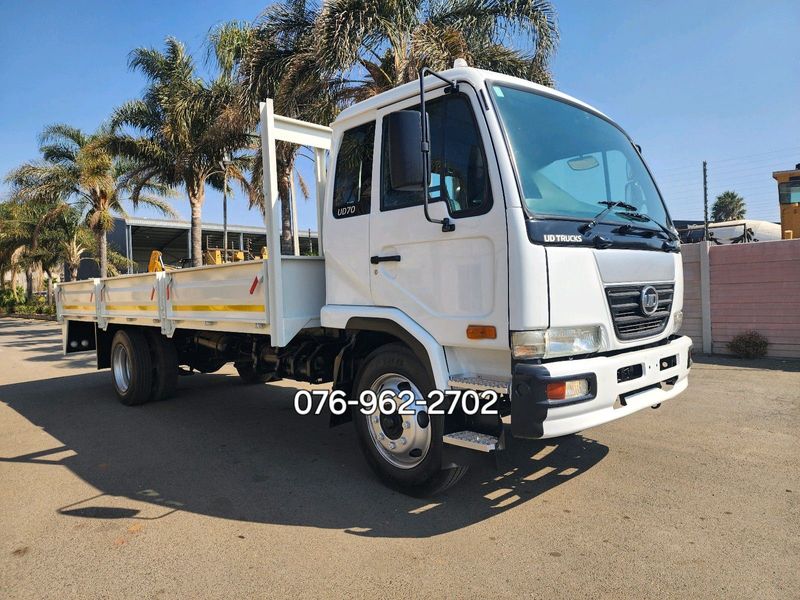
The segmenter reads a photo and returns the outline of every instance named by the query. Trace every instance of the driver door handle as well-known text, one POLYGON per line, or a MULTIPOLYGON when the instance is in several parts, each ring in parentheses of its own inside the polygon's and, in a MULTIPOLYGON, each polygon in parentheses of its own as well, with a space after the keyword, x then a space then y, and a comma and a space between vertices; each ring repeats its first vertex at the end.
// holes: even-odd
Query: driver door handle
POLYGON ((401 261, 401 255, 376 256, 371 256, 370 260, 371 264, 378 264, 382 262, 397 262, 401 261))

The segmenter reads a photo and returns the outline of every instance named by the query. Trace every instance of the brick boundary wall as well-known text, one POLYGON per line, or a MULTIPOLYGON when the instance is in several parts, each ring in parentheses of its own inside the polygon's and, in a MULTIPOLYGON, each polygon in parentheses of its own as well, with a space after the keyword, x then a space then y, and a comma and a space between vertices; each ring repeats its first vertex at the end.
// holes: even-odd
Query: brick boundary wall
POLYGON ((768 356, 779 358, 800 358, 800 239, 741 244, 713 245, 708 243, 688 244, 682 246, 685 287, 684 298, 684 324, 680 332, 692 337, 696 349, 709 353, 729 354, 727 343, 737 334, 749 330, 758 331, 769 340, 768 356))

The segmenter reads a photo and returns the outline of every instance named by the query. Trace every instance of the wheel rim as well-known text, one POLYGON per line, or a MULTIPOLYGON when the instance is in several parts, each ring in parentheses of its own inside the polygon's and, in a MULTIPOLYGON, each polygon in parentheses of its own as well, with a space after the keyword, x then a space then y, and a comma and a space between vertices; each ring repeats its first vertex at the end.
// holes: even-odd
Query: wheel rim
POLYGON ((390 414, 382 414, 380 410, 380 402, 373 413, 366 415, 368 429, 372 443, 382 457, 393 466, 403 469, 410 469, 419 465, 427 456, 431 442, 431 427, 426 404, 418 387, 406 377, 391 372, 376 379, 369 388, 380 400, 380 393, 388 391, 392 393, 390 397, 396 409, 390 414), (410 414, 397 414, 397 409, 407 399, 397 397, 403 390, 413 393, 414 401, 407 407, 410 414))
POLYGON ((120 393, 125 394, 130 386, 131 360, 128 352, 125 346, 121 344, 117 344, 114 349, 112 355, 112 367, 115 385, 117 389, 120 393))

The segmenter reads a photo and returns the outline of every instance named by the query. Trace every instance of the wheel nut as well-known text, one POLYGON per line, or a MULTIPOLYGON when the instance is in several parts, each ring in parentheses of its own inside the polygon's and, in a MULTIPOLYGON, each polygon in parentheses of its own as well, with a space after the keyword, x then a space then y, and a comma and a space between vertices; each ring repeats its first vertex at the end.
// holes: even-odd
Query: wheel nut
POLYGON ((390 442, 389 446, 393 451, 396 447, 396 443, 394 442, 390 442))
POLYGON ((408 421, 404 421, 403 423, 403 427, 404 429, 408 429, 411 427, 411 423, 408 421))
POLYGON ((379 417, 377 415, 373 415, 371 419, 373 423, 378 423, 379 421, 379 417))
POLYGON ((407 443, 407 441, 405 437, 401 437, 400 440, 400 441, 402 445, 406 445, 407 443))
POLYGON ((385 439, 385 435, 384 433, 380 433, 379 436, 378 436, 380 440, 384 440, 385 439))

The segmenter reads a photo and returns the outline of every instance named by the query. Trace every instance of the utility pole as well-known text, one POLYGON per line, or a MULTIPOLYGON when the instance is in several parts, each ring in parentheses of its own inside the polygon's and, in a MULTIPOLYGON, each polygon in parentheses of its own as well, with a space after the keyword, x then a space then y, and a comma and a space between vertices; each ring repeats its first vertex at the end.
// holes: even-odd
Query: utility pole
POLYGON ((703 167, 704 211, 704 241, 708 241, 709 237, 709 228, 708 205, 708 193, 707 170, 707 162, 703 161, 702 165, 703 167))

